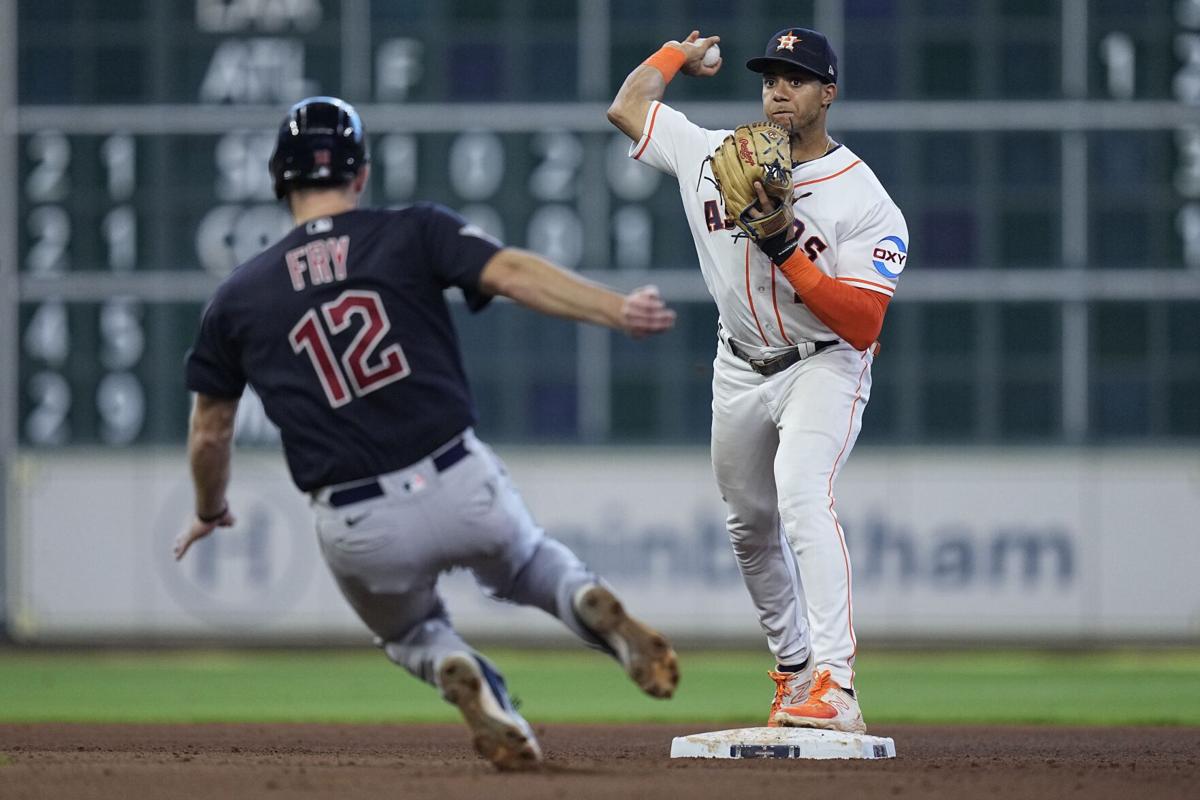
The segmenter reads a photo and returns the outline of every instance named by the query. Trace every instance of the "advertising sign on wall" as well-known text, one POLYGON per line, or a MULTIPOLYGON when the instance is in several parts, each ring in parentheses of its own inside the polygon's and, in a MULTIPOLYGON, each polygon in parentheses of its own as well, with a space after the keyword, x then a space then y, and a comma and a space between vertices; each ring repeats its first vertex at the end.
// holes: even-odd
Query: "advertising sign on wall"
MULTIPOLYGON (((859 452, 839 480, 836 506, 854 562, 854 614, 859 635, 905 641, 961 639, 1089 640, 1119 638, 1194 639, 1200 635, 1200 526, 1200 458, 1162 451, 921 451, 859 452)), ((239 453, 230 497, 239 525, 200 542, 182 563, 173 561, 170 544, 191 510, 191 489, 181 457, 174 453, 127 456, 29 456, 18 466, 14 533, 10 539, 8 595, 12 633, 21 640, 48 641, 103 637, 203 637, 285 641, 368 636, 341 597, 321 561, 305 496, 293 489, 278 456, 239 453)), ((616 586, 632 608, 679 637, 756 640, 759 629, 725 536, 723 507, 703 451, 560 450, 524 448, 502 453, 537 520, 616 586)), ((466 574, 451 574, 442 583, 453 620, 466 634, 545 636, 560 631, 557 622, 538 611, 514 609, 484 597, 466 574)))

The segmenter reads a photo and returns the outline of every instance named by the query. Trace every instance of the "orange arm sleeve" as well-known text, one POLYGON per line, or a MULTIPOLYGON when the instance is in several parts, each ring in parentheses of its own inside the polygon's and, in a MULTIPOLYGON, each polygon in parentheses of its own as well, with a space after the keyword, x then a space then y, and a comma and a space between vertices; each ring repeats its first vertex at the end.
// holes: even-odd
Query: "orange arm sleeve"
POLYGON ((857 350, 865 351, 877 340, 890 298, 880 293, 840 283, 822 272, 804 253, 797 249, 780 267, 785 277, 816 317, 857 350))

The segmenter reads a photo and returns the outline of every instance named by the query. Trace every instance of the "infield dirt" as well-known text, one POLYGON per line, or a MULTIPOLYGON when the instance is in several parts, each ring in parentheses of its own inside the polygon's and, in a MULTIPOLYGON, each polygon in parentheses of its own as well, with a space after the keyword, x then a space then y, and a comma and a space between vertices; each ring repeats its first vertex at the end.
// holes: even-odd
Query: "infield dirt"
POLYGON ((0 724, 0 798, 221 798, 238 797, 503 799, 572 798, 667 798, 679 800, 797 797, 848 798, 960 798, 964 797, 1130 799, 1195 797, 1200 773, 1200 728, 1100 728, 873 726, 870 733, 895 738, 899 757, 890 761, 722 761, 670 760, 667 755, 672 737, 730 725, 536 725, 548 760, 544 770, 530 774, 498 774, 472 753, 464 727, 455 725, 354 725, 302 724, 106 725, 102 724, 0 724))

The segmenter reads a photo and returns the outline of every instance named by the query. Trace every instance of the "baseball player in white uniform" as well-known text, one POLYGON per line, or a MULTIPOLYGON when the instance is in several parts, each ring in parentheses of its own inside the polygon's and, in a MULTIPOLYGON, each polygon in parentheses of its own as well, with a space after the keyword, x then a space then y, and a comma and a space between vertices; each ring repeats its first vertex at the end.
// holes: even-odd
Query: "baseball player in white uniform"
MULTIPOLYGON (((904 217, 865 162, 826 133, 826 113, 837 96, 837 60, 825 36, 793 26, 771 36, 763 56, 749 60, 747 68, 762 75, 763 114, 788 131, 792 149, 795 224, 789 234, 757 245, 730 224, 707 159, 731 131, 703 129, 661 101, 668 83, 680 71, 699 78, 716 74, 723 62, 709 52, 720 38, 692 32, 684 41, 670 41, 630 73, 608 111, 609 120, 633 140, 629 156, 676 177, 705 282, 720 311, 713 383, 712 458, 716 479, 728 506, 727 524, 735 556, 778 667, 769 673, 777 686, 767 725, 809 727, 861 733, 866 729, 854 687, 855 642, 850 558, 834 504, 833 485, 856 440, 871 387, 871 368, 884 313, 906 263, 909 240, 904 217)), ((757 185, 762 215, 775 207, 757 185)))

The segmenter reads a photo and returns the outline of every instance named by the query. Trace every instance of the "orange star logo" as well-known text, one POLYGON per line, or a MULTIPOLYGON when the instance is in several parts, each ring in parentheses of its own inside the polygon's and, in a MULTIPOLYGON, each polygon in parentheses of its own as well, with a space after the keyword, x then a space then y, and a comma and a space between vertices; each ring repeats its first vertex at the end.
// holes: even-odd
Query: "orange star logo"
POLYGON ((779 37, 779 45, 777 46, 777 50, 787 49, 792 52, 793 48, 793 45, 801 40, 795 34, 789 31, 789 33, 783 36, 779 37))

